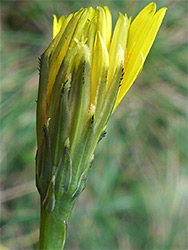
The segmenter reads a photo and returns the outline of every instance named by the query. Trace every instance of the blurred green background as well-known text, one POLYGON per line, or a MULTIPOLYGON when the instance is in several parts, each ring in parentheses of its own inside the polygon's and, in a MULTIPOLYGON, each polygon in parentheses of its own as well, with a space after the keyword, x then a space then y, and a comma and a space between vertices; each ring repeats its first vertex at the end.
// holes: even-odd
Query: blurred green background
MULTIPOLYGON (((182 1, 165 0, 157 2, 158 7, 168 6, 168 11, 156 40, 146 61, 143 71, 109 122, 107 130, 107 135, 97 147, 94 164, 89 176, 87 187, 76 202, 69 225, 66 249, 187 249, 188 244, 186 228, 187 218, 186 206, 188 194, 187 161, 187 130, 186 119, 188 103, 187 98, 187 42, 188 28, 187 23, 188 1, 182 1)), ((112 12, 114 25, 120 11, 134 17, 149 1, 116 0, 106 1, 89 0, 65 1, 1 1, 1 170, 1 244, 0 249, 37 249, 39 218, 39 196, 35 187, 35 164, 34 160, 36 147, 35 122, 35 115, 38 81, 37 59, 51 40, 52 34, 52 14, 65 15, 87 6, 107 5, 112 12)))

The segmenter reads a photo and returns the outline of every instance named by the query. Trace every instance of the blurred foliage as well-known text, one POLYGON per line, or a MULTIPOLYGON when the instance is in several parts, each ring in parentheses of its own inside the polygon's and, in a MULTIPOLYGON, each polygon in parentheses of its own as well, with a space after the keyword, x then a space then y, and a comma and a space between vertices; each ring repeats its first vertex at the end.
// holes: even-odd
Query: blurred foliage
MULTIPOLYGON (((143 71, 111 119, 107 129, 107 135, 99 145, 96 151, 94 164, 89 176, 87 187, 78 200, 73 211, 68 230, 66 249, 187 249, 186 220, 186 206, 188 194, 187 169, 187 130, 186 119, 188 103, 187 98, 187 17, 188 6, 187 1, 164 0, 157 2, 158 7, 167 6, 168 10, 166 17, 144 67, 143 71)), ((38 81, 37 58, 49 43, 52 35, 52 14, 65 15, 82 7, 102 5, 108 5, 113 13, 114 23, 117 18, 119 11, 125 12, 134 17, 149 1, 114 0, 98 1, 83 0, 71 1, 36 1, 7 1, 3 0, 1 6, 1 157, 1 242, 0 249, 37 249, 39 218, 39 196, 35 187, 35 167, 34 158, 36 146, 35 125, 35 112, 38 81)))

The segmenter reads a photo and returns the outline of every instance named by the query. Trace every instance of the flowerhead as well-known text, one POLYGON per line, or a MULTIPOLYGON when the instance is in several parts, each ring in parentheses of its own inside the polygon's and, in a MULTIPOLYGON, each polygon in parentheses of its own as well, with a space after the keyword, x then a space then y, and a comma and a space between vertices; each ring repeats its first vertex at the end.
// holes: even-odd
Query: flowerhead
POLYGON ((65 17, 61 16, 58 21, 54 15, 53 32, 53 40, 46 49, 41 58, 40 69, 40 77, 37 110, 37 133, 38 149, 43 146, 43 153, 46 149, 50 155, 50 160, 54 168, 54 174, 60 163, 65 158, 66 150, 68 149, 71 162, 76 162, 77 167, 72 167, 73 179, 76 175, 78 180, 83 173, 87 170, 97 143, 106 126, 108 120, 110 116, 115 110, 137 77, 141 70, 159 29, 165 14, 167 8, 162 8, 156 12, 156 3, 149 3, 137 16, 133 21, 125 14, 120 14, 112 33, 112 17, 108 7, 97 7, 96 11, 92 7, 85 9, 81 9, 75 13, 65 17))

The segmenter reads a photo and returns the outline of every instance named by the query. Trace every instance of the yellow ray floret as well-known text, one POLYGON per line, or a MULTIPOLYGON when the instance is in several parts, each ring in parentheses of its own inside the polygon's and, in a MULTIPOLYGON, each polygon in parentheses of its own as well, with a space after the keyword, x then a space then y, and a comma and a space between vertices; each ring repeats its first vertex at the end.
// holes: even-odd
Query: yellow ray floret
POLYGON ((122 56, 123 56, 123 60, 124 62, 125 51, 127 43, 128 25, 128 20, 127 15, 124 15, 120 13, 119 16, 119 17, 114 30, 112 40, 110 45, 109 56, 109 60, 110 62, 109 67, 108 80, 107 89, 109 88, 109 84, 110 84, 113 78, 114 74, 116 70, 122 63, 122 56))
POLYGON ((61 28, 63 22, 65 18, 63 17, 65 16, 61 16, 57 22, 57 18, 56 15, 53 15, 54 19, 53 24, 53 38, 55 38, 55 37, 59 32, 61 28))
POLYGON ((127 50, 125 56, 125 72, 121 87, 118 95, 114 109, 115 110, 118 105, 121 101, 137 77, 141 70, 143 66, 145 60, 153 43, 161 24, 167 9, 168 8, 162 8, 157 12, 155 14, 156 8, 156 3, 151 3, 145 7, 138 15, 134 20, 130 26, 127 45, 127 50))
MULTIPOLYGON (((97 107, 102 105, 103 99, 100 95, 108 96, 112 83, 115 84, 114 78, 120 67, 123 69, 122 65, 124 65, 124 74, 113 110, 114 111, 136 79, 142 68, 156 36, 167 9, 163 8, 156 12, 156 4, 152 2, 143 9, 131 23, 131 18, 128 18, 127 15, 120 14, 116 24, 112 35, 112 17, 108 7, 97 7, 96 11, 92 7, 85 9, 81 9, 75 13, 71 14, 66 17, 62 16, 57 21, 57 17, 53 15, 54 19, 53 26, 53 48, 49 60, 49 72, 47 84, 46 105, 47 109, 54 84, 60 67, 67 53, 71 51, 74 55, 74 48, 77 44, 82 43, 86 45, 89 51, 89 62, 91 65, 90 88, 90 103, 97 107)), ((121 83, 117 81, 117 86, 121 83)))
POLYGON ((102 7, 98 6, 97 9, 97 31, 99 31, 103 41, 106 47, 107 39, 106 24, 106 15, 104 9, 102 7))
POLYGON ((90 99, 90 103, 94 105, 96 105, 96 100, 98 93, 98 89, 101 83, 105 77, 105 72, 107 71, 109 64, 109 59, 107 49, 105 45, 101 35, 99 31, 97 33, 97 39, 93 54, 92 64, 91 73, 91 82, 90 99), (100 57, 100 61, 99 59, 100 57))
POLYGON ((103 8, 105 13, 106 19, 106 46, 109 51, 110 44, 111 42, 112 28, 112 17, 109 9, 107 8, 109 7, 104 6, 103 8))

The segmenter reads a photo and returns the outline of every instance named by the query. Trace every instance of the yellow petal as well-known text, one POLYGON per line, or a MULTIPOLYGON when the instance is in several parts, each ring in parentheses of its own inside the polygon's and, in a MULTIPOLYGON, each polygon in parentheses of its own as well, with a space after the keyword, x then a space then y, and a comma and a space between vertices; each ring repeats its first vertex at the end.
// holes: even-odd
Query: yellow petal
POLYGON ((95 17, 96 13, 95 9, 91 7, 88 8, 89 14, 88 18, 90 21, 95 17))
POLYGON ((137 77, 141 70, 143 66, 145 60, 153 43, 161 24, 163 19, 166 12, 166 8, 162 8, 155 14, 156 7, 155 3, 151 3, 142 10, 130 26, 130 29, 128 39, 127 49, 125 59, 125 72, 121 87, 117 98, 114 110, 118 105, 121 101, 137 77))
POLYGON ((59 32, 61 28, 63 22, 65 18, 63 17, 65 16, 61 16, 57 22, 57 18, 56 15, 53 15, 54 18, 53 23, 53 38, 55 38, 55 37, 59 32))
POLYGON ((108 52, 101 35, 99 31, 98 31, 97 35, 97 39, 93 54, 92 66, 91 71, 91 82, 90 99, 90 103, 94 105, 96 104, 97 91, 101 82, 104 78, 104 71, 105 73, 108 67, 109 63, 109 61, 108 52))
POLYGON ((64 19, 61 26, 59 31, 60 33, 60 37, 61 37, 65 30, 68 24, 72 18, 73 16, 73 14, 70 14, 65 18, 64 19))
POLYGON ((106 44, 107 41, 107 38, 106 33, 107 35, 106 28, 106 17, 104 9, 102 7, 98 6, 97 9, 97 31, 99 31, 103 41, 106 46, 107 42, 106 44))
MULTIPOLYGON (((81 41, 85 44, 88 40, 89 38, 90 40, 90 35, 88 34, 90 29, 91 23, 92 23, 95 16, 95 12, 96 13, 94 9, 91 7, 89 7, 88 10, 89 14, 88 12, 86 23, 82 30, 81 35, 82 33, 81 37, 81 41)), ((92 45, 93 47, 93 44, 92 45)))
POLYGON ((57 19, 56 15, 53 15, 53 19, 54 17, 53 22, 53 39, 55 37, 58 32, 56 31, 58 30, 57 25, 58 27, 57 23, 57 19))
POLYGON ((103 8, 105 12, 106 20, 106 46, 109 51, 109 49, 111 40, 112 30, 112 17, 109 9, 107 8, 109 7, 104 6, 103 8))
MULTIPOLYGON (((56 41, 54 45, 54 49, 53 49, 51 58, 53 58, 53 55, 56 50, 56 48, 66 28, 71 19, 72 19, 73 15, 74 14, 71 14, 69 15, 65 18, 64 19, 61 26, 59 31, 57 29, 57 26, 56 28, 54 27, 55 25, 54 23, 53 28, 54 26, 53 31, 53 32, 55 36, 52 38, 55 38, 56 36, 56 41), (58 33, 55 35, 54 31, 55 28, 55 33, 56 32, 58 31, 58 33)), ((56 23, 55 19, 54 20, 56 23)))
POLYGON ((135 39, 137 39, 144 34, 143 31, 148 25, 151 21, 156 10, 156 5, 155 3, 151 3, 145 7, 136 17, 133 21, 130 28, 129 34, 129 38, 128 42, 129 42, 128 46, 129 46, 135 42, 135 39))
POLYGON ((128 24, 128 19, 126 15, 125 16, 120 13, 118 20, 115 27, 113 35, 109 53, 109 62, 110 60, 109 68, 108 81, 107 86, 107 90, 113 78, 113 77, 117 67, 118 68, 121 63, 122 65, 122 59, 124 60, 126 46, 127 44, 128 24), (123 59, 122 57, 123 55, 123 59))
POLYGON ((88 37, 87 44, 90 51, 90 60, 92 59, 94 44, 95 44, 96 32, 97 26, 96 17, 94 17, 91 21, 88 33, 88 37))

